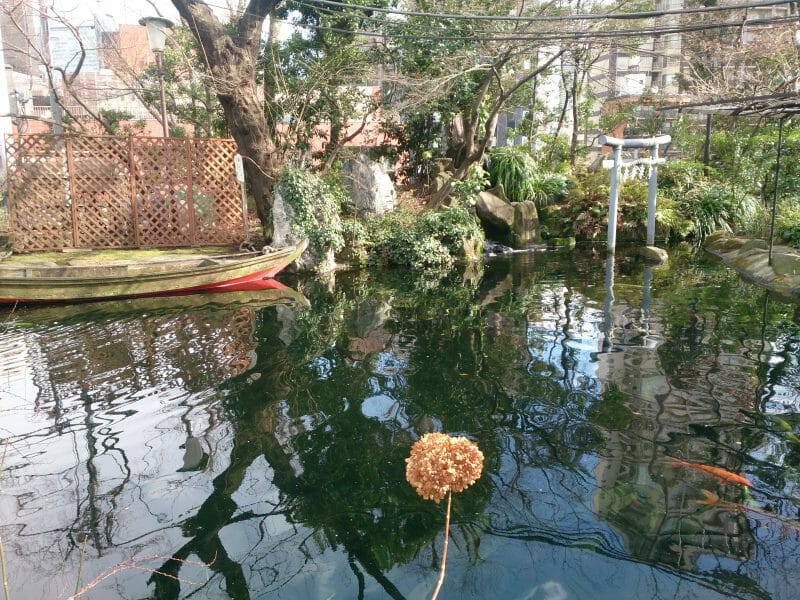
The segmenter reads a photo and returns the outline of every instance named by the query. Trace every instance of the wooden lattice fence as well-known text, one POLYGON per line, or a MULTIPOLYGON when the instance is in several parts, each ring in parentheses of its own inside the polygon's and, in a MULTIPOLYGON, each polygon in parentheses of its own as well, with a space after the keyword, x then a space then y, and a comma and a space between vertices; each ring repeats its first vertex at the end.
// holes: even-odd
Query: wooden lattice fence
POLYGON ((72 248, 117 248, 183 246, 238 243, 245 238, 245 222, 240 190, 234 169, 235 143, 230 139, 158 138, 34 134, 10 137, 7 141, 9 200, 13 249, 19 252, 72 248))

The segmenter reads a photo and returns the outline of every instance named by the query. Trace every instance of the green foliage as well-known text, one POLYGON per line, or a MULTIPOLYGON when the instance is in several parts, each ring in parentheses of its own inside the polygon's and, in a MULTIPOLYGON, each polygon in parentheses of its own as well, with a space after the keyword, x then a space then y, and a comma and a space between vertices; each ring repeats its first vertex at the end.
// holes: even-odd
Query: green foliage
POLYGON ((659 168, 658 173, 658 189, 674 197, 689 193, 691 189, 702 183, 706 180, 706 176, 703 164, 697 161, 687 160, 676 160, 668 162, 659 168))
POLYGON ((462 248, 463 240, 483 239, 482 231, 473 213, 461 207, 452 207, 437 211, 426 211, 419 216, 415 225, 415 232, 422 237, 430 237, 439 241, 448 251, 453 256, 458 255, 462 248))
MULTIPOLYGON (((133 119, 133 115, 129 112, 115 109, 100 109, 99 112, 100 116, 106 123, 113 133, 117 134, 121 133, 121 123, 124 121, 130 121, 133 119)), ((124 129, 131 130, 130 126, 124 129)))
POLYGON ((303 153, 314 149, 314 158, 326 165, 335 159, 348 139, 354 132, 348 126, 350 122, 376 110, 378 106, 377 99, 364 94, 362 85, 374 75, 374 65, 382 63, 380 46, 361 43, 360 38, 347 32, 362 29, 361 19, 344 7, 316 7, 304 2, 288 1, 276 7, 274 17, 294 21, 298 26, 291 37, 282 41, 272 40, 265 45, 261 59, 265 89, 270 91, 265 98, 265 112, 269 128, 279 141, 284 152, 303 153), (318 143, 321 138, 325 142, 321 149, 318 143))
POLYGON ((599 129, 603 132, 610 132, 620 125, 631 123, 634 119, 634 104, 630 103, 617 107, 617 109, 612 112, 604 112, 599 119, 599 129))
MULTIPOLYGON (((710 167, 708 178, 737 186, 745 194, 760 197, 763 201, 770 200, 774 192, 775 164, 777 153, 778 127, 774 121, 760 122, 716 116, 713 121, 710 152, 710 167)), ((784 124, 779 194, 782 199, 800 196, 800 127, 793 121, 784 124)), ((704 122, 685 118, 674 122, 672 130, 673 146, 682 149, 684 155, 694 162, 702 157, 704 142, 704 122)), ((660 171, 658 187, 662 187, 660 171)), ((672 167, 668 162, 667 169, 672 167)))
POLYGON ((536 162, 528 150, 522 146, 508 146, 496 148, 490 152, 489 174, 492 186, 502 185, 507 198, 513 202, 518 202, 531 200, 532 191, 529 183, 535 178, 538 168, 536 162))
MULTIPOLYGON (((540 215, 551 236, 558 237, 573 236, 580 239, 592 239, 603 238, 607 231, 607 217, 610 193, 609 174, 606 170, 588 174, 572 181, 568 188, 568 192, 563 202, 549 207, 540 215)), ((618 202, 618 232, 628 238, 639 239, 644 237, 646 225, 647 195, 648 190, 646 182, 634 179, 621 186, 618 202)), ((657 223, 664 224, 657 213, 657 223)))
POLYGON ((699 184, 677 199, 678 210, 693 223, 693 236, 698 243, 707 235, 716 230, 734 231, 740 229, 751 229, 759 223, 762 207, 758 199, 746 193, 734 184, 712 182, 699 184))
POLYGON ((464 207, 456 206, 437 211, 427 211, 416 217, 408 211, 396 211, 369 223, 369 232, 372 245, 372 262, 389 265, 408 266, 417 269, 449 267, 457 256, 461 254, 463 240, 483 240, 483 233, 473 214, 464 207))
POLYGON ((530 199, 536 203, 540 207, 562 200, 567 195, 569 188, 568 180, 566 176, 558 173, 543 172, 539 172, 529 181, 530 199))
POLYGON ((457 202, 468 207, 473 207, 476 203, 478 194, 487 188, 490 184, 489 174, 478 164, 473 164, 469 168, 464 178, 460 181, 454 181, 451 187, 453 196, 457 202))
POLYGON ((490 154, 490 181, 493 186, 502 184, 507 198, 513 202, 532 201, 541 207, 562 199, 566 196, 568 189, 567 179, 564 175, 540 171, 535 160, 527 149, 522 146, 509 146, 493 149, 490 154))
POLYGON ((795 198, 790 200, 785 200, 778 203, 776 214, 776 220, 775 229, 776 237, 783 242, 796 247, 800 247, 800 202, 795 198))
POLYGON ((330 186, 316 175, 305 169, 287 166, 279 178, 276 188, 285 202, 293 210, 292 228, 299 236, 309 239, 311 247, 321 254, 329 249, 340 250, 344 244, 336 194, 332 191, 330 186))
POLYGON ((542 135, 537 138, 539 145, 537 152, 537 156, 539 163, 546 166, 550 171, 558 173, 568 173, 570 169, 570 143, 566 136, 542 135))

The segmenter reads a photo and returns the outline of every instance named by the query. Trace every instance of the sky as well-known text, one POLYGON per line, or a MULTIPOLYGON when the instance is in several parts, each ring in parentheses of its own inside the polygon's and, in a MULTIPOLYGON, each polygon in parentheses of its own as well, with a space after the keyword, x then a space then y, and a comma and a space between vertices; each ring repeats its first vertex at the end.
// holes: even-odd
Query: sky
MULTIPOLYGON (((113 0, 50 0, 55 10, 76 26, 84 22, 92 23, 95 15, 105 30, 113 31, 123 24, 136 24, 141 17, 162 15, 178 24, 179 17, 176 9, 169 0, 113 0)), ((284 38, 290 35, 291 26, 283 26, 279 37, 284 38)), ((224 6, 228 4, 227 0, 208 0, 210 5, 224 6)), ((214 9, 223 20, 227 20, 226 9, 214 9)))

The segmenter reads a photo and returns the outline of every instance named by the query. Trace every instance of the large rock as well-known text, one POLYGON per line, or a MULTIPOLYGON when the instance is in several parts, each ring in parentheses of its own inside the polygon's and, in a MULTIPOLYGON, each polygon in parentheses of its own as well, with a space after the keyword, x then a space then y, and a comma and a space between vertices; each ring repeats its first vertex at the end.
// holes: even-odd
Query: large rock
POLYGON ((511 204, 497 195, 491 190, 487 190, 479 193, 476 205, 476 212, 483 225, 487 225, 492 228, 496 228, 507 234, 510 233, 514 222, 514 209, 511 204))
MULTIPOLYGON (((284 201, 276 187, 274 194, 274 200, 272 213, 273 217, 273 247, 278 248, 297 244, 302 240, 291 226, 294 214, 292 207, 284 201)), ((334 252, 330 249, 321 255, 310 243, 299 259, 294 262, 288 270, 326 272, 333 271, 336 267, 334 252)))
POLYGON ((668 260, 668 254, 666 250, 653 246, 644 246, 639 249, 639 253, 645 261, 658 264, 665 264, 668 260))
POLYGON ((788 252, 784 253, 777 252, 773 254, 772 261, 772 266, 775 273, 779 276, 789 275, 792 276, 800 276, 800 255, 788 252))
POLYGON ((724 231, 715 231, 708 235, 703 242, 705 248, 714 251, 727 251, 739 249, 749 241, 744 238, 734 236, 728 232, 724 231))
POLYGON ((360 154, 344 163, 342 174, 346 185, 355 204, 358 214, 366 216, 380 216, 395 209, 397 202, 397 194, 394 186, 383 163, 370 160, 366 155, 360 154))
POLYGON ((754 249, 765 250, 769 247, 766 240, 760 239, 749 239, 742 244, 740 248, 740 252, 743 252, 754 249))
POLYGON ((540 231, 540 224, 538 216, 538 212, 534 203, 530 201, 512 203, 514 210, 514 221, 512 229, 512 245, 518 248, 524 247, 541 242, 540 231))
POLYGON ((533 202, 510 203, 505 198, 501 187, 481 192, 476 203, 476 212, 486 233, 489 238, 511 246, 515 248, 524 248, 529 245, 540 241, 540 225, 536 208, 533 202))

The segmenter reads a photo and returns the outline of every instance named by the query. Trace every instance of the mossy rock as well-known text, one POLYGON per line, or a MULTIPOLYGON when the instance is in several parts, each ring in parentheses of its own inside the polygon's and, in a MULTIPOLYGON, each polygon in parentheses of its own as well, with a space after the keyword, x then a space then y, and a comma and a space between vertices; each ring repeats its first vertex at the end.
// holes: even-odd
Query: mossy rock
POLYGON ((742 244, 740 248, 740 252, 745 252, 754 249, 765 250, 769 247, 766 241, 762 239, 751 239, 746 241, 742 244))
POLYGON ((772 260, 772 266, 775 273, 780 276, 788 275, 795 276, 800 276, 800 255, 792 253, 774 253, 772 260))
POLYGON ((653 246, 644 246, 639 249, 639 255, 647 262, 658 264, 665 264, 668 260, 669 256, 666 250, 653 246))
POLYGON ((748 240, 742 238, 734 237, 724 232, 715 232, 706 237, 704 244, 707 249, 718 251, 730 251, 740 249, 748 240))

